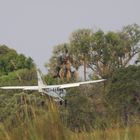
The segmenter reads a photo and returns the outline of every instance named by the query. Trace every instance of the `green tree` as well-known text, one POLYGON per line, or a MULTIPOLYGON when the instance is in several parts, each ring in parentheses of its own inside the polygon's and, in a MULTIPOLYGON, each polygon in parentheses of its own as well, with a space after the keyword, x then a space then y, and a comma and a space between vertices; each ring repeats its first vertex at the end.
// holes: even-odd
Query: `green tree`
POLYGON ((68 44, 64 43, 66 44, 61 44, 54 47, 53 52, 53 54, 51 58, 50 59, 49 63, 47 63, 46 62, 45 67, 47 67, 49 73, 53 75, 57 75, 59 70, 60 70, 60 66, 61 66, 63 62, 62 63, 63 59, 63 56, 66 55, 66 52, 68 48, 68 44))
POLYGON ((100 30, 94 33, 94 41, 91 52, 91 57, 90 62, 88 66, 98 75, 106 78, 110 77, 115 70, 121 67, 125 67, 129 65, 130 60, 140 51, 139 49, 140 33, 140 28, 138 25, 134 24, 126 26, 125 26, 122 31, 118 32, 109 32, 105 34, 104 32, 100 30))
POLYGON ((113 75, 109 84, 107 92, 105 96, 106 101, 111 110, 110 113, 111 115, 111 111, 115 116, 115 117, 121 121, 122 120, 124 124, 128 124, 128 122, 131 122, 132 117, 138 116, 140 112, 139 113, 140 107, 140 66, 130 66, 126 68, 122 68, 116 71, 113 75))
POLYGON ((77 73, 76 69, 77 71, 76 67, 77 68, 70 52, 70 45, 65 43, 65 44, 58 45, 54 47, 53 52, 53 54, 51 58, 50 57, 50 62, 45 65, 48 69, 48 73, 53 77, 55 78, 59 77, 62 81, 62 82, 66 81, 64 79, 68 80, 67 81, 68 83, 68 81, 76 79, 76 73, 77 73), (75 67, 75 70, 74 68, 75 67))
POLYGON ((86 80, 86 72, 87 64, 89 63, 90 55, 90 51, 93 44, 92 40, 93 41, 92 37, 93 39, 93 31, 89 29, 80 29, 72 33, 70 39, 70 43, 71 51, 73 59, 75 59, 75 62, 76 60, 78 64, 79 62, 79 66, 82 65, 84 66, 84 80, 86 80))
POLYGON ((18 54, 14 49, 11 49, 4 45, 3 45, 1 46, 0 47, 0 75, 7 74, 10 72, 15 71, 13 70, 23 69, 25 68, 30 69, 34 68, 34 62, 33 62, 32 58, 28 57, 30 58, 24 57, 26 56, 22 54, 18 54))

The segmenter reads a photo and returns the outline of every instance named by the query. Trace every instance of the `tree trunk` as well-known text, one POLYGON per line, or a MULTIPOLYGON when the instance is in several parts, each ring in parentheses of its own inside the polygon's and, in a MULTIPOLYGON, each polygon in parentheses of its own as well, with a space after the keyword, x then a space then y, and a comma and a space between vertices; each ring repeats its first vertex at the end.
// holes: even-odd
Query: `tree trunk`
POLYGON ((84 55, 84 81, 86 81, 86 59, 84 55))

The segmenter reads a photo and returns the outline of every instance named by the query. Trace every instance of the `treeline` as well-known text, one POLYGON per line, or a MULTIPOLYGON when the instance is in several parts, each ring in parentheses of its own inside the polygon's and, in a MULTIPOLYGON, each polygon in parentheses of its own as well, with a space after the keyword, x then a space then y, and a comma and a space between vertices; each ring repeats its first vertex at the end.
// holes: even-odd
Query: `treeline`
POLYGON ((52 57, 50 58, 50 62, 46 64, 46 66, 49 70, 50 74, 51 74, 55 77, 64 77, 68 79, 70 79, 70 72, 77 71, 82 65, 84 68, 84 72, 83 76, 85 81, 87 78, 87 68, 91 70, 92 72, 92 77, 90 78, 98 78, 100 77, 109 79, 115 71, 116 70, 122 67, 127 67, 134 56, 139 53, 140 28, 137 24, 133 24, 131 25, 125 26, 122 30, 115 32, 111 31, 109 32, 105 32, 100 29, 100 30, 95 31, 91 29, 80 29, 73 32, 70 36, 68 43, 64 43, 59 45, 56 45, 54 48, 52 57))

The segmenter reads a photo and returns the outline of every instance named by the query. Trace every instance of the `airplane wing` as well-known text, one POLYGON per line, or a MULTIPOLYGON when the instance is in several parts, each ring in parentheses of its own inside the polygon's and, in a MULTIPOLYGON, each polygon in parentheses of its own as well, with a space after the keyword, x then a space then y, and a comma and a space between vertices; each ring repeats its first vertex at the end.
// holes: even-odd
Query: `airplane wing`
MULTIPOLYGON (((42 89, 57 88, 62 89, 74 87, 77 87, 84 84, 96 83, 105 81, 107 79, 102 79, 100 80, 96 80, 88 81, 73 83, 71 83, 59 85, 45 85, 41 86, 42 89)), ((11 89, 25 90, 39 90, 39 86, 3 86, 5 87, 0 87, 0 89, 8 89, 11 90, 9 89, 13 90, 11 89)))
POLYGON ((17 90, 15 89, 22 90, 38 90, 38 86, 3 86, 5 87, 0 87, 0 89, 10 89, 8 90, 12 89, 10 90, 14 89, 17 90))
POLYGON ((107 79, 100 79, 102 80, 97 80, 87 81, 74 83, 64 84, 60 85, 59 89, 60 87, 60 89, 73 87, 77 87, 84 84, 96 83, 105 81, 107 79))

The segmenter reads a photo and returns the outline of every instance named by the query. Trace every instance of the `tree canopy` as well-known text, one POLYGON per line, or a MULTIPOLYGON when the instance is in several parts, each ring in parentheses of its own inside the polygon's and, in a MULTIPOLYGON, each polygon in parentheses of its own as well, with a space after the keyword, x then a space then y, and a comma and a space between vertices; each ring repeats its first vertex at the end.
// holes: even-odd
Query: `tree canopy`
POLYGON ((30 69, 34 67, 34 65, 33 61, 31 57, 24 57, 26 56, 22 54, 18 54, 14 49, 11 49, 4 45, 1 45, 0 48, 0 76, 4 74, 8 74, 9 72, 13 72, 15 70, 23 69, 25 68, 30 69))
MULTIPOLYGON (((70 39, 66 46, 65 46, 69 51, 69 53, 71 57, 72 63, 73 61, 72 66, 77 69, 81 66, 84 66, 84 78, 86 81, 86 69, 88 68, 92 70, 93 74, 97 76, 98 77, 109 78, 113 73, 115 71, 119 68, 128 66, 130 61, 134 56, 140 52, 139 44, 140 38, 140 29, 139 25, 135 24, 130 25, 126 26, 120 31, 115 32, 113 31, 107 32, 103 32, 101 29, 96 31, 95 31, 91 29, 80 29, 75 31, 70 35, 70 39)), ((57 56, 55 50, 60 50, 57 52, 61 52, 61 56, 63 54, 64 56, 64 52, 60 44, 59 46, 56 46, 53 52, 53 55, 50 60, 51 65, 53 65, 53 60, 59 57, 57 56)), ((52 72, 54 68, 55 67, 50 67, 50 65, 45 65, 49 67, 52 72)), ((54 65, 59 65, 59 63, 56 63, 56 60, 54 65)))
POLYGON ((105 97, 108 104, 112 110, 113 114, 117 114, 119 118, 123 120, 126 123, 128 123, 128 119, 131 119, 131 116, 134 116, 140 113, 140 66, 128 66, 130 67, 120 69, 115 72, 112 77, 109 86, 108 84, 108 89, 105 97))

